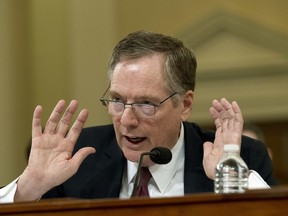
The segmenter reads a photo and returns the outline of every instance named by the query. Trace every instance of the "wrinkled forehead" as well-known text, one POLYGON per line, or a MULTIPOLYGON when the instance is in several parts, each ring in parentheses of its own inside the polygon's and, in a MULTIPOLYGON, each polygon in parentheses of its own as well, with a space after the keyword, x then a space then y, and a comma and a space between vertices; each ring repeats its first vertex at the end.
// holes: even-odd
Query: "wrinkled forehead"
POLYGON ((116 64, 110 65, 110 67, 108 73, 109 80, 113 79, 112 78, 113 73, 115 72, 115 68, 120 64, 122 64, 125 62, 127 62, 135 60, 135 61, 137 60, 149 58, 152 58, 156 56, 157 56, 159 62, 160 60, 164 67, 166 67, 167 61, 167 55, 163 53, 155 52, 148 52, 146 53, 140 53, 133 55, 127 55, 123 54, 118 60, 118 61, 113 62, 116 64))
POLYGON ((165 60, 162 55, 158 55, 153 55, 145 56, 138 58, 133 58, 125 59, 117 63, 111 76, 110 91, 117 91, 120 89, 129 89, 135 91, 136 89, 140 89, 148 91, 154 90, 155 91, 159 91, 162 89, 166 89, 167 85, 166 81, 165 64, 165 60))

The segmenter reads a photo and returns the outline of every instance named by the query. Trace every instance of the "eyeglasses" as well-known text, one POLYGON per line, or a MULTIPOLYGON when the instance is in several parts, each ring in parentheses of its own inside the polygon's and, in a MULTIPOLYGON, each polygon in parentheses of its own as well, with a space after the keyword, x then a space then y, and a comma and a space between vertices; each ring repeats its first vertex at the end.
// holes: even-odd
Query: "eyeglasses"
POLYGON ((114 116, 118 116, 122 115, 126 107, 126 106, 130 106, 137 115, 138 117, 143 118, 149 118, 155 116, 158 107, 170 98, 177 94, 177 92, 175 92, 160 102, 156 104, 157 103, 141 103, 137 102, 131 103, 127 103, 120 101, 108 99, 104 99, 103 96, 107 93, 108 89, 100 99, 101 103, 105 106, 108 107, 108 112, 109 114, 114 116))

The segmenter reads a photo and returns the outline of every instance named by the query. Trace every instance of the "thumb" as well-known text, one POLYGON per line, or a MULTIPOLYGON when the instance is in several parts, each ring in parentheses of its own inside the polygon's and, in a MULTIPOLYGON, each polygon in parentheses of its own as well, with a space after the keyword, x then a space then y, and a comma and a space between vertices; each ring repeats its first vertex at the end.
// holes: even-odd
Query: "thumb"
POLYGON ((203 156, 203 160, 209 156, 212 152, 213 148, 213 143, 211 142, 205 142, 203 145, 204 155, 203 156))
POLYGON ((213 151, 214 147, 213 143, 211 142, 205 142, 203 145, 203 149, 204 153, 203 158, 203 164, 204 170, 208 178, 212 179, 212 180, 214 179, 215 161, 215 156, 213 151))
POLYGON ((77 171, 81 164, 87 156, 96 152, 96 149, 92 147, 86 147, 79 149, 75 154, 71 160, 72 160, 73 166, 76 169, 75 172, 77 171))

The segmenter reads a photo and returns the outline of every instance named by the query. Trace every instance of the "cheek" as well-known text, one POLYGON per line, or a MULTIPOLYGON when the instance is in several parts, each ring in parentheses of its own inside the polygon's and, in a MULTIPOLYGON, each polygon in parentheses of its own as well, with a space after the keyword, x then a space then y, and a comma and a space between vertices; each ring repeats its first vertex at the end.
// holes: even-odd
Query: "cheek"
POLYGON ((154 137, 153 142, 155 146, 160 146, 167 147, 170 149, 175 145, 178 139, 180 129, 181 121, 181 120, 178 115, 178 117, 177 119, 172 116, 170 117, 164 121, 159 121, 156 128, 155 128, 150 132, 154 134, 153 139, 154 137))
POLYGON ((120 135, 119 129, 120 127, 120 118, 118 117, 112 117, 112 121, 114 128, 115 134, 118 141, 119 141, 120 135))

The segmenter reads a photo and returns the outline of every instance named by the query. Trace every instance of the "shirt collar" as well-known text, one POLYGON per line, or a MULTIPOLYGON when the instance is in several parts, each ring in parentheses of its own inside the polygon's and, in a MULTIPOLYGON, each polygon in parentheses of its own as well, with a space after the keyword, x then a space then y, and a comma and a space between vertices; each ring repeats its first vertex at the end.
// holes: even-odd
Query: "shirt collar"
MULTIPOLYGON (((184 143, 184 130, 183 123, 181 123, 180 135, 178 140, 176 144, 171 150, 172 154, 172 158, 171 161, 167 164, 162 165, 156 164, 150 167, 149 168, 153 178, 161 193, 164 193, 176 172, 178 167, 177 167, 181 160, 184 160, 183 156, 184 154, 183 150, 184 151, 183 147, 184 143)), ((127 171, 128 183, 130 183, 133 181, 137 171, 138 163, 127 161, 127 171)))

